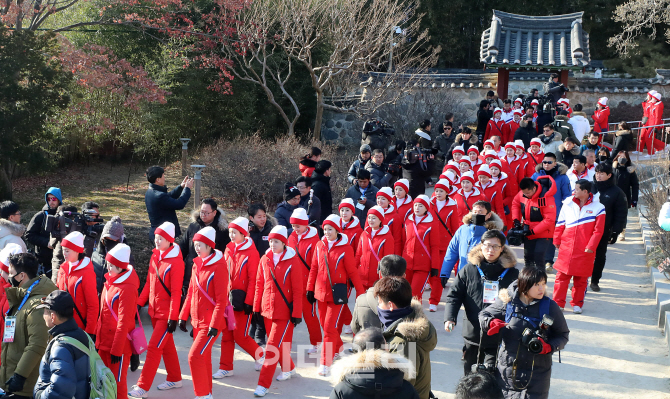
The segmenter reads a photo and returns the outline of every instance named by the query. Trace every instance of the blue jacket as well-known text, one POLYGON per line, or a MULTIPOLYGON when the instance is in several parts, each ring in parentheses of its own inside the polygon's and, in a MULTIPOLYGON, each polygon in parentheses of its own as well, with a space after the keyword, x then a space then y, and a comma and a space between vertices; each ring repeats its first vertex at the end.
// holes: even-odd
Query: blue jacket
POLYGON ((284 201, 278 205, 274 215, 277 220, 278 225, 281 225, 287 228, 287 236, 294 232, 290 222, 290 218, 293 212, 297 208, 292 206, 285 201, 284 201))
POLYGON ((39 378, 34 389, 34 399, 88 399, 90 394, 89 378, 90 374, 90 365, 88 356, 71 345, 58 341, 58 337, 72 337, 88 346, 88 337, 84 331, 78 327, 73 318, 52 328, 49 333, 53 338, 48 344, 39 368, 39 378))
MULTIPOLYGON (((554 195, 556 207, 556 214, 559 216, 563 201, 572 195, 572 191, 569 178, 566 174, 569 168, 565 165, 561 163, 557 163, 558 167, 556 171, 551 176, 555 181, 557 190, 554 195)), ((536 173, 532 174, 532 178, 535 182, 539 176, 546 175, 546 171, 542 169, 542 165, 538 164, 536 167, 536 173)))
POLYGON ((463 219, 464 224, 458 228, 449 244, 442 266, 440 277, 450 277, 451 271, 458 261, 458 269, 459 271, 468 264, 467 256, 471 249, 481 242, 481 236, 488 230, 503 230, 504 223, 497 214, 492 212, 488 221, 482 226, 477 226, 473 224, 472 217, 472 213, 468 213, 463 219))
POLYGON ((151 184, 145 195, 145 202, 152 229, 152 234, 156 227, 160 226, 163 222, 172 222, 175 226, 175 238, 181 235, 178 219, 176 214, 176 210, 180 210, 184 208, 190 199, 191 190, 188 188, 177 187, 168 194, 167 187, 149 183, 151 184))

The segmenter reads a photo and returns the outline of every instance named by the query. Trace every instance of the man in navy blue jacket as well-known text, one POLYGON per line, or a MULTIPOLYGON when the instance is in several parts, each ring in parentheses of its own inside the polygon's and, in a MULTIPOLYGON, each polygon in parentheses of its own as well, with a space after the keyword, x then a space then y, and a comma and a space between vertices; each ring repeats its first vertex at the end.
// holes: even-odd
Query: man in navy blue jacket
POLYGON ((176 211, 184 208, 189 201, 191 192, 190 190, 193 186, 193 179, 186 176, 180 186, 168 193, 165 181, 164 169, 159 166, 152 166, 146 170, 146 177, 150 184, 145 196, 145 202, 151 225, 149 234, 152 241, 154 237, 154 230, 164 222, 172 222, 175 226, 175 237, 179 237, 181 233, 177 216, 176 211))

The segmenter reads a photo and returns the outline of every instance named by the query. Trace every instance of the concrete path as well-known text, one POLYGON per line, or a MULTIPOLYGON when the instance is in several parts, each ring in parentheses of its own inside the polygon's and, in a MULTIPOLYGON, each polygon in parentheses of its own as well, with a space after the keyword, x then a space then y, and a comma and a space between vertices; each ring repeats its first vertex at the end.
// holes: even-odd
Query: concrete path
MULTIPOLYGON (((625 240, 610 247, 600 293, 587 293, 583 315, 574 315, 568 305, 565 313, 571 331, 570 341, 561 355, 562 363, 558 364, 558 354, 554 358, 551 399, 566 398, 643 398, 647 399, 670 398, 670 360, 662 333, 656 326, 656 307, 649 276, 646 270, 638 218, 631 213, 625 240)), ((452 333, 445 332, 443 326, 443 303, 436 313, 429 313, 429 317, 438 330, 439 340, 436 350, 431 354, 433 391, 439 399, 452 398, 457 383, 462 374, 461 350, 463 342, 460 322, 452 333)), ((317 357, 306 356, 308 338, 306 328, 303 322, 294 334, 294 343, 292 355, 297 365, 298 377, 284 382, 273 382, 268 397, 304 398, 328 398, 332 387, 327 379, 316 376, 317 357)), ((253 360, 245 353, 235 351, 235 376, 221 380, 214 380, 213 397, 218 398, 251 398, 260 374, 253 369, 253 360)), ((188 350, 192 341, 188 335, 179 331, 175 334, 185 387, 172 391, 160 392, 154 388, 149 391, 151 398, 194 398, 187 359, 188 350)), ((217 343, 213 352, 213 370, 217 369, 221 343, 217 343)), ((141 369, 134 373, 128 372, 129 389, 139 377, 141 369)), ((160 368, 153 387, 165 380, 165 370, 160 368)), ((514 248, 520 262, 518 267, 522 266, 522 248, 514 248)), ((351 335, 343 335, 344 342, 351 342, 351 335)), ((149 338, 151 327, 144 327, 149 338)), ((548 285, 553 288, 553 274, 548 285)), ((428 305, 426 296, 424 302, 426 310, 428 305)), ((350 303, 353 308, 353 297, 350 303)))

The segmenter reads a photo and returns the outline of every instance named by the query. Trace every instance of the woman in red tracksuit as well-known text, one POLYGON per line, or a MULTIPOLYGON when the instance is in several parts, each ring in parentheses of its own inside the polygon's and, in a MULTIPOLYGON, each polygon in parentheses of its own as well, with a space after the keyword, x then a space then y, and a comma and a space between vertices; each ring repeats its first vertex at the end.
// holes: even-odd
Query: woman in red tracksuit
POLYGON ((318 375, 328 376, 335 354, 339 352, 343 344, 338 329, 338 325, 344 308, 348 308, 347 304, 338 304, 334 303, 331 284, 347 284, 352 281, 357 295, 362 295, 364 291, 355 262, 355 256, 352 248, 348 243, 347 235, 341 234, 341 222, 339 217, 335 215, 329 215, 323 223, 324 237, 319 242, 313 259, 307 286, 307 299, 312 303, 318 300, 319 317, 324 331, 324 338, 318 375))
MULTIPOLYGON (((393 202, 399 216, 404 225, 404 220, 408 217, 411 212, 413 198, 408 194, 409 190, 409 181, 406 179, 399 179, 394 185, 394 198, 393 202)), ((396 251, 400 251, 402 248, 396 248, 396 251)))
MULTIPOLYGON (((383 218, 382 222, 384 226, 388 226, 395 241, 394 246, 393 254, 402 256, 402 238, 403 220, 399 215, 394 204, 394 200, 393 193, 390 187, 382 187, 376 195, 377 205, 383 209, 383 218)), ((366 220, 366 227, 368 224, 366 220)))
POLYGON ((461 187, 456 193, 451 196, 457 203, 458 214, 457 219, 459 226, 463 224, 463 217, 472 211, 472 207, 474 203, 480 200, 486 201, 486 198, 479 188, 474 186, 475 180, 474 175, 472 171, 469 171, 462 174, 460 183, 461 187))
MULTIPOLYGON (((304 208, 296 208, 289 219, 293 230, 289 238, 288 245, 295 250, 298 256, 297 268, 302 271, 302 278, 305 290, 305 292, 313 259, 319 239, 318 233, 315 227, 310 227, 308 216, 304 208)), ((302 300, 303 308, 302 315, 308 330, 310 341, 312 346, 307 352, 309 354, 317 352, 321 344, 322 338, 321 328, 315 304, 310 303, 306 300, 302 300)))
POLYGON ((57 285, 60 290, 66 291, 70 294, 74 301, 75 311, 73 316, 79 327, 89 334, 95 334, 96 326, 100 305, 96 287, 96 275, 92 264, 90 258, 86 257, 84 251, 84 237, 82 233, 76 231, 69 234, 61 241, 61 245, 65 262, 62 263, 59 269, 57 279, 57 285))
POLYGON ((367 226, 361 236, 356 253, 356 261, 364 290, 366 291, 373 286, 375 282, 381 278, 378 271, 378 263, 384 256, 394 254, 394 246, 395 240, 390 228, 382 222, 384 222, 383 208, 379 206, 374 206, 368 211, 367 222, 367 226))
POLYGON ((138 305, 142 307, 149 303, 148 312, 152 322, 153 330, 148 346, 146 359, 139 380, 128 395, 137 398, 147 397, 147 392, 151 387, 162 357, 167 371, 166 382, 157 386, 157 390, 168 390, 182 387, 181 370, 173 336, 177 326, 181 300, 181 292, 185 267, 180 247, 174 244, 175 236, 175 225, 169 222, 165 222, 155 230, 154 241, 156 247, 153 251, 150 261, 146 282, 138 300, 138 305))
POLYGON ((100 311, 95 332, 96 338, 96 348, 104 364, 110 368, 115 377, 117 384, 117 399, 127 399, 128 395, 127 386, 127 373, 132 352, 128 334, 135 328, 135 317, 137 313, 137 302, 139 285, 139 279, 132 266, 129 265, 130 247, 125 244, 119 243, 108 252, 105 259, 108 265, 109 272, 105 276, 106 281, 101 294, 100 311))
POLYGON ((236 343, 255 360, 255 369, 259 372, 263 363, 263 351, 249 334, 252 321, 252 314, 255 295, 255 285, 258 267, 260 260, 259 254, 252 239, 249 237, 248 228, 249 218, 238 217, 228 225, 228 229, 231 242, 227 244, 224 255, 228 270, 230 282, 230 288, 233 298, 243 296, 242 303, 233 303, 236 327, 233 331, 226 329, 222 330, 221 351, 219 369, 212 377, 216 379, 233 376, 233 365, 234 351, 236 343))
POLYGON ((536 160, 528 154, 525 150, 523 141, 517 140, 515 141, 516 153, 518 157, 519 166, 517 170, 518 172, 516 176, 517 178, 517 184, 525 177, 531 177, 535 172, 535 168, 537 164, 536 160))
POLYGON ((502 196, 503 200, 503 209, 505 213, 497 215, 503 219, 508 230, 513 227, 513 220, 511 212, 512 204, 514 198, 519 191, 518 184, 515 179, 512 178, 505 173, 501 171, 501 162, 498 160, 493 160, 489 166, 491 174, 491 179, 495 184, 502 196))
MULTIPOLYGON (((340 215, 342 228, 342 233, 347 236, 349 245, 350 245, 354 254, 356 250, 363 230, 360 220, 354 215, 355 211, 355 205, 353 200, 349 198, 344 198, 338 207, 340 215)), ((338 331, 343 331, 347 334, 351 334, 353 333, 349 325, 352 320, 352 314, 347 304, 343 310, 338 327, 338 331)), ((349 287, 348 296, 351 294, 351 287, 349 287)))
POLYGON ((225 318, 225 308, 228 304, 229 280, 227 266, 222 253, 215 249, 216 237, 216 232, 211 226, 207 226, 194 235, 193 240, 195 250, 198 256, 194 258, 193 269, 185 302, 182 307, 179 318, 179 328, 187 333, 186 322, 190 313, 194 340, 189 352, 188 360, 192 377, 195 395, 204 399, 211 399, 212 385, 212 370, 211 353, 213 344, 221 330, 228 328, 228 322, 225 318))
MULTIPOLYGON (((429 212, 438 220, 436 224, 440 239, 438 253, 438 257, 442 263, 450 242, 453 236, 460 225, 457 219, 458 211, 456 201, 448 196, 450 189, 450 182, 445 179, 441 179, 435 185, 434 192, 435 196, 431 200, 429 212)), ((439 276, 429 277, 431 292, 429 300, 429 311, 435 312, 440 301, 444 288, 441 280, 439 276)))
POLYGON ((419 195, 414 201, 413 212, 406 221, 403 235, 405 242, 403 256, 407 262, 406 279, 411 283, 413 296, 421 300, 425 285, 430 277, 439 276, 439 271, 443 259, 439 259, 440 237, 436 219, 430 211, 429 198, 424 195, 419 195))
POLYGON ((290 355, 293 330, 301 321, 304 287, 302 279, 303 272, 298 271, 299 260, 295 251, 288 246, 287 229, 283 226, 275 226, 268 235, 270 249, 261 259, 256 281, 256 290, 253 309, 257 317, 263 317, 268 335, 266 350, 268 354, 261 370, 257 387, 253 396, 260 397, 265 396, 270 386, 277 364, 280 363, 282 372, 276 377, 277 382, 287 380, 296 374, 295 367, 290 355))
POLYGON ((493 212, 500 216, 505 215, 504 211, 503 196, 499 186, 492 180, 492 176, 490 168, 488 165, 483 165, 477 173, 478 182, 474 185, 485 195, 486 199, 491 205, 493 212))

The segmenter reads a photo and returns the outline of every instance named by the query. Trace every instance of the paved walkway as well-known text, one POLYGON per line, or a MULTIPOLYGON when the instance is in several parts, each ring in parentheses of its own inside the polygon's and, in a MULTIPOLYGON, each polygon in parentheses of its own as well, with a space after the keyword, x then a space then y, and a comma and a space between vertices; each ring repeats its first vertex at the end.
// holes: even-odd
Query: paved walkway
MULTIPOLYGON (((600 293, 588 292, 583 315, 573 315, 567 305, 566 316, 571 331, 570 341, 561 355, 561 364, 555 354, 550 398, 643 398, 647 399, 670 398, 670 363, 667 349, 662 333, 656 326, 656 306, 649 275, 645 268, 645 262, 638 219, 631 213, 628 222, 626 240, 610 247, 600 293)), ((450 333, 445 332, 443 326, 443 305, 439 305, 437 313, 429 313, 429 317, 438 330, 439 340, 436 350, 431 354, 433 391, 439 399, 452 398, 458 380, 462 375, 461 351, 462 341, 460 324, 450 333)), ((332 387, 327 379, 318 377, 316 373, 317 358, 306 356, 307 345, 297 348, 294 344, 292 355, 298 366, 298 377, 284 382, 274 382, 267 397, 316 398, 328 397, 332 387)), ((254 371, 252 358, 236 350, 235 361, 235 376, 214 382, 213 398, 252 398, 259 373, 254 371)), ((188 351, 191 341, 190 337, 178 330, 176 336, 185 388, 164 392, 153 389, 149 391, 151 398, 194 398, 187 360, 188 351)), ((304 323, 298 327, 293 342, 304 344, 309 341, 304 323)), ((213 353, 213 370, 217 369, 220 350, 218 342, 213 353)), ((128 374, 128 386, 133 386, 140 374, 140 370, 128 374)), ((160 369, 153 386, 164 381, 165 371, 160 369)), ((522 248, 515 248, 516 256, 522 261, 522 248)), ((550 275, 549 287, 553 287, 553 275, 550 275)), ((344 337, 345 342, 351 342, 351 335, 344 337)), ((151 332, 150 327, 146 327, 147 338, 151 332)), ((424 305, 428 307, 426 295, 424 305)))

